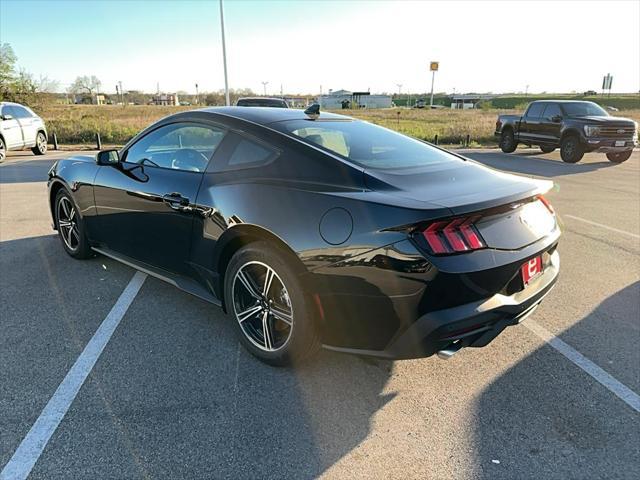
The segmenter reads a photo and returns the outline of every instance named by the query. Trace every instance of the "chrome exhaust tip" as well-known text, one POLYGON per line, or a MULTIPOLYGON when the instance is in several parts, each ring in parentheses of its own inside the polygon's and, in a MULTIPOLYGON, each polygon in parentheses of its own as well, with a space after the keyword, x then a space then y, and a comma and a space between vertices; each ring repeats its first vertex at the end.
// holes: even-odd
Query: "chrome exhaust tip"
POLYGON ((437 354, 438 358, 442 359, 443 360, 447 360, 454 356, 462 347, 459 343, 453 343, 444 349, 438 351, 437 354))

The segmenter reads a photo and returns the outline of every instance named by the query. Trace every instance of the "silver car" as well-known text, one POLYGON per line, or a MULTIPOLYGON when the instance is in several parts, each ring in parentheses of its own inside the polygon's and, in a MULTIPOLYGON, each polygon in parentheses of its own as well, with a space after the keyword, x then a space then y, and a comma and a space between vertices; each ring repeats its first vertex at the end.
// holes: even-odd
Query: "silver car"
POLYGON ((6 102, 0 102, 0 162, 4 161, 7 151, 12 150, 20 150, 26 148, 31 148, 32 152, 37 155, 42 155, 46 153, 47 149, 47 131, 43 120, 27 107, 16 103, 6 102))

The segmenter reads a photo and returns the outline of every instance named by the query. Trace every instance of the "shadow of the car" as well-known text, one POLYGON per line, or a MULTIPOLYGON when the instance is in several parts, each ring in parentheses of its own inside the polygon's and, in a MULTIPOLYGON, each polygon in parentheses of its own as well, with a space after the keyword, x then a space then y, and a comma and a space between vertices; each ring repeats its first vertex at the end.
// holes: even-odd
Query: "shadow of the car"
MULTIPOLYGON (((33 476, 121 477, 153 476, 181 478, 316 478, 368 438, 373 416, 396 395, 384 393, 394 363, 323 351, 315 359, 292 368, 272 368, 255 359, 239 345, 231 320, 221 309, 182 292, 172 286, 150 277, 141 289, 49 445, 46 454, 36 465, 33 476)), ((1 242, 3 305, 11 314, 0 322, 7 347, 0 356, 5 368, 0 380, 12 387, 0 395, 0 403, 12 406, 0 414, 0 429, 7 434, 0 445, 0 460, 6 462, 34 418, 105 316, 132 275, 132 270, 102 256, 84 262, 68 258, 55 235, 1 242), (27 401, 35 391, 40 402, 27 401)))
MULTIPOLYGON (((640 467, 637 447, 640 443, 640 432, 637 413, 595 380, 585 374, 549 346, 544 345, 526 357, 486 388, 478 399, 474 443, 484 479, 591 478, 633 478, 640 467), (500 464, 492 464, 493 459, 499 460, 500 464)), ((639 299, 640 283, 636 282, 610 297, 573 327, 558 336, 568 344, 581 345, 578 339, 599 328, 593 324, 619 310, 619 305, 639 299)), ((640 335, 636 328, 627 321, 627 327, 619 335, 629 337, 629 352, 635 352, 632 343, 640 341, 640 335)), ((621 328, 619 321, 613 328, 621 328)))

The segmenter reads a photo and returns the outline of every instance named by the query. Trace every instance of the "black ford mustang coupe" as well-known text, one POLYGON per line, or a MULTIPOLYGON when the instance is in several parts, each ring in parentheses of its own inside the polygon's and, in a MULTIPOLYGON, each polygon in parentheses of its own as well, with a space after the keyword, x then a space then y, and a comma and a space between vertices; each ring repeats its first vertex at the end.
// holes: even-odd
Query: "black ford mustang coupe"
POLYGON ((292 109, 223 107, 184 112, 164 118, 140 133, 120 150, 103 150, 95 158, 79 156, 58 161, 49 172, 49 198, 54 223, 67 254, 84 259, 97 252, 137 268, 222 307, 230 314, 242 342, 253 355, 268 363, 282 365, 310 356, 321 345, 333 350, 391 358, 413 358, 438 354, 445 359, 464 347, 484 347, 509 325, 517 324, 530 314, 555 284, 560 263, 556 248, 560 233, 554 212, 543 196, 552 183, 500 173, 445 150, 368 123, 310 108, 305 111, 292 109))

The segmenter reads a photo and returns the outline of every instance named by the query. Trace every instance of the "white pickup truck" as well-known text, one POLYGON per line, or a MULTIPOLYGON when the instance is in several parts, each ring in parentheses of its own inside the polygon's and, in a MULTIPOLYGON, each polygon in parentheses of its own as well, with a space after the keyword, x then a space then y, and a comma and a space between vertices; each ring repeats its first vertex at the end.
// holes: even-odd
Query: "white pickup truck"
POLYGON ((0 163, 5 159, 7 150, 20 150, 26 148, 31 148, 32 152, 37 155, 42 155, 46 153, 47 149, 47 133, 44 121, 29 108, 20 104, 8 102, 0 102, 0 163))

